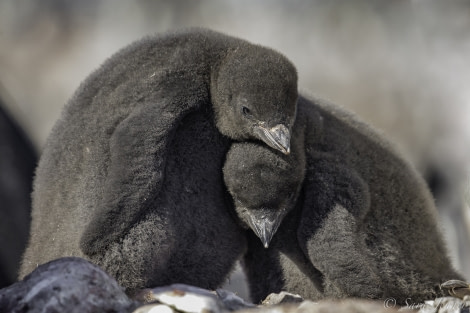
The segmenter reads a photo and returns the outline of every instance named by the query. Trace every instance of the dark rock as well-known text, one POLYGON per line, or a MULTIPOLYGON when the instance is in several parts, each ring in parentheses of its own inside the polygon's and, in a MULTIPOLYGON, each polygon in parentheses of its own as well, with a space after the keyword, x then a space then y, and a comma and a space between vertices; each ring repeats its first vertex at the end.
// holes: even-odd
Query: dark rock
POLYGON ((449 297, 436 299, 425 303, 409 303, 404 307, 398 306, 396 300, 391 298, 384 301, 373 301, 361 299, 323 300, 316 302, 304 300, 299 296, 284 292, 269 295, 259 306, 246 302, 231 292, 223 289, 211 291, 193 286, 181 284, 142 290, 139 302, 129 299, 117 282, 98 267, 83 259, 72 257, 68 257, 55 260, 40 266, 22 281, 0 291, 0 313, 60 313, 65 312, 70 313, 182 313, 225 313, 229 312, 244 313, 370 313, 412 312, 425 313, 451 313, 468 312, 470 297, 466 296, 463 300, 449 297))
POLYGON ((137 304, 128 298, 124 291, 115 280, 98 267, 83 259, 74 257, 67 257, 52 261, 40 266, 23 280, 8 287, 0 290, 0 312, 17 313, 24 312, 33 313, 37 312, 46 313, 64 312, 97 313, 109 312, 116 313, 126 313, 131 311, 137 304))

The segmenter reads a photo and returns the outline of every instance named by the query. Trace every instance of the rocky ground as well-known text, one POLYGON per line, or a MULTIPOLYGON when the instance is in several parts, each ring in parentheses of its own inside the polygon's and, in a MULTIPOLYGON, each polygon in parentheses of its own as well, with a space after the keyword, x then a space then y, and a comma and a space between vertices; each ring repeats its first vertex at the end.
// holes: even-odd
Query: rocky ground
POLYGON ((398 307, 392 298, 385 301, 371 301, 356 299, 349 299, 338 301, 328 300, 316 302, 303 299, 299 296, 286 293, 272 294, 259 306, 245 301, 233 293, 223 289, 211 291, 192 286, 180 284, 144 290, 133 299, 129 298, 115 280, 98 267, 83 259, 72 257, 59 259, 40 266, 23 280, 8 287, 0 290, 0 313, 21 313, 25 312, 36 313, 74 312, 87 313, 176 313, 180 312, 189 313, 223 313, 227 312, 248 313, 300 313, 305 312, 320 313, 339 312, 337 313, 397 312, 444 313, 470 312, 470 298, 459 299, 455 298, 441 298, 425 303, 415 304, 411 303, 404 307, 398 307))

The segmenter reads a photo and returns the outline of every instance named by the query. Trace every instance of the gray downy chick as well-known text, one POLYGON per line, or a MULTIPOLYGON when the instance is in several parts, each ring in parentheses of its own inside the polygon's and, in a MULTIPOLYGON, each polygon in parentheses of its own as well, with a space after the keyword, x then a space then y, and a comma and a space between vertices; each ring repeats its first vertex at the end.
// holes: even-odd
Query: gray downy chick
POLYGON ((20 277, 32 271, 39 264, 64 256, 79 256, 92 261, 103 268, 129 290, 179 283, 191 284, 212 290, 221 285, 245 247, 242 231, 231 216, 222 174, 223 160, 232 140, 257 140, 283 153, 290 152, 290 130, 295 118, 297 94, 297 76, 295 67, 282 55, 270 49, 205 29, 191 29, 142 39, 117 52, 83 82, 66 106, 51 133, 43 150, 34 181, 32 226, 29 244, 23 258, 20 277))
POLYGON ((304 128, 295 126, 291 142, 291 153, 287 155, 256 142, 234 142, 228 151, 223 170, 225 184, 234 201, 236 214, 245 229, 250 228, 261 241, 264 247, 268 248, 270 242, 284 218, 295 205, 304 178, 305 170, 304 136, 303 132, 304 128))
MULTIPOLYGON (((310 100, 299 96, 297 120, 292 133, 299 133, 298 127, 304 128, 305 175, 299 195, 273 236, 268 248, 251 231, 247 232, 248 249, 244 259, 244 266, 248 277, 252 301, 259 302, 272 292, 288 291, 309 299, 358 297, 376 299, 393 298, 398 304, 417 303, 448 294, 440 288, 440 284, 451 279, 461 279, 461 275, 455 272, 448 257, 436 219, 436 210, 430 193, 422 178, 416 172, 383 137, 349 113, 334 105, 315 99, 310 100)), ((283 195, 289 194, 284 179, 289 176, 276 166, 277 162, 290 162, 289 156, 277 154, 278 161, 271 160, 261 161, 268 154, 258 151, 267 148, 260 145, 257 149, 242 144, 232 147, 238 153, 229 152, 224 171, 225 181, 237 207, 236 212, 242 222, 260 207, 270 206, 276 210, 284 200, 279 197, 278 207, 267 198, 263 204, 264 191, 262 185, 270 186, 267 190, 282 190, 283 195), (258 172, 259 164, 270 165, 272 173, 282 173, 271 181, 255 175, 256 182, 250 172, 258 172), (250 190, 259 190, 258 194, 244 193, 243 184, 250 190), (230 163, 244 164, 241 168, 230 163)), ((298 154, 295 147, 301 147, 294 135, 291 141, 291 155, 298 154)), ((293 172, 302 170, 294 168, 303 166, 302 161, 285 167, 293 172)), ((293 194, 299 187, 290 187, 293 194)))

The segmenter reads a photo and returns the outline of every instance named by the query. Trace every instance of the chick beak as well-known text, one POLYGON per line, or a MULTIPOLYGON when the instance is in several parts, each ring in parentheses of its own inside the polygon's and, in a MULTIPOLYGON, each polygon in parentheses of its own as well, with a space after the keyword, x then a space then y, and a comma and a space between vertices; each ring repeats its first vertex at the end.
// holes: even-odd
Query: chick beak
POLYGON ((290 132, 288 128, 283 124, 279 124, 269 129, 265 127, 263 123, 257 125, 254 130, 259 139, 266 143, 269 146, 275 149, 280 151, 286 155, 290 153, 290 132))
POLYGON ((270 242, 279 227, 280 224, 286 213, 286 210, 258 209, 260 210, 250 210, 248 213, 248 223, 250 227, 254 232, 261 240, 265 248, 268 248, 270 242))

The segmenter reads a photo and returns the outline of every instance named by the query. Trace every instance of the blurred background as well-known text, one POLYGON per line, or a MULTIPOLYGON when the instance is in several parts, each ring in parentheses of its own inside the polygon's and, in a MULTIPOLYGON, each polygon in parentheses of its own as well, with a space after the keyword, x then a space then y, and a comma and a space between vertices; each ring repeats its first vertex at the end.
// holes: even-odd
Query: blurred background
MULTIPOLYGON (((184 27, 204 26, 274 48, 287 56, 297 66, 301 90, 344 106, 383 132, 421 172, 428 182, 434 194, 452 259, 456 267, 470 280, 470 213, 465 194, 469 197, 470 143, 470 1, 398 0, 391 1, 351 0, 310 1, 305 0, 228 0, 224 1, 142 0, 129 1, 117 0, 0 0, 0 93, 3 108, 25 133, 38 153, 63 106, 83 80, 107 58, 119 49, 143 36, 184 27)), ((12 174, 1 171, 0 176, 7 186, 12 174)), ((6 203, 0 199, 0 211, 7 212, 6 203)), ((15 262, 14 258, 2 257, 3 264, 15 262)), ((23 205, 23 210, 29 210, 29 205, 23 205)), ((25 191, 21 196, 30 198, 25 191)), ((18 246, 25 243, 19 239, 18 246)))

